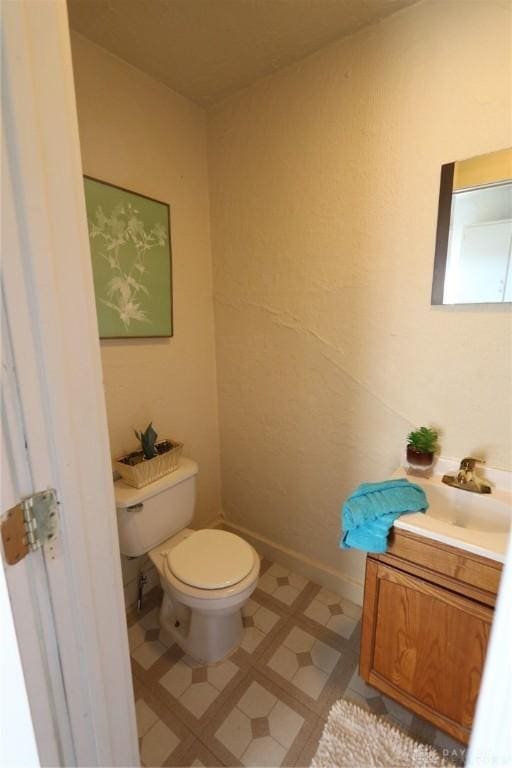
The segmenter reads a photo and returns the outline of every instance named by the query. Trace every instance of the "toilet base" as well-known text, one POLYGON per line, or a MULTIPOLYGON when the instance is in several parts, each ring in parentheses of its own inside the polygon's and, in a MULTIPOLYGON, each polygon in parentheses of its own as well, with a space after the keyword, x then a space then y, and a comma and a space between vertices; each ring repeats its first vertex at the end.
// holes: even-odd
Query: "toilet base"
POLYGON ((160 614, 160 625, 183 651, 201 663, 210 664, 220 661, 225 658, 237 648, 241 642, 243 629, 241 607, 231 607, 213 611, 207 611, 203 612, 199 609, 192 609, 174 600, 164 587, 164 594, 160 614))

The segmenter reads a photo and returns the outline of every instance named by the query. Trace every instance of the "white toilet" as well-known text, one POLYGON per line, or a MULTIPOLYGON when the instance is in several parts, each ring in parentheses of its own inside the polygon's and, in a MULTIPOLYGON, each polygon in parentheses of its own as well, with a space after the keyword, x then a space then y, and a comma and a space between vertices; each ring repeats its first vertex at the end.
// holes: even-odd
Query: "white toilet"
POLYGON ((256 587, 260 566, 259 557, 253 548, 240 537, 226 531, 207 529, 195 531, 186 527, 192 521, 196 495, 197 463, 182 457, 178 470, 140 489, 129 486, 121 480, 116 481, 115 490, 120 546, 122 554, 132 557, 147 553, 158 570, 164 595, 160 613, 160 625, 184 651, 199 661, 210 663, 223 659, 240 644, 242 633, 241 609, 256 587))

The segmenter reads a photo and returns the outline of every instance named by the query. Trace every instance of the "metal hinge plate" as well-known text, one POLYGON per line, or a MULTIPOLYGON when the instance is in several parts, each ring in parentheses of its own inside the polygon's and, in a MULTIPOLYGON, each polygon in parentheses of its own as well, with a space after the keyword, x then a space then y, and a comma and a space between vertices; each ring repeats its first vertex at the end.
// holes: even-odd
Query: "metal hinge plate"
POLYGON ((4 519, 1 523, 1 531, 6 563, 11 565, 20 561, 29 553, 36 550, 55 539, 58 526, 58 503, 55 490, 49 489, 35 494, 22 500, 19 504, 7 511, 4 519))

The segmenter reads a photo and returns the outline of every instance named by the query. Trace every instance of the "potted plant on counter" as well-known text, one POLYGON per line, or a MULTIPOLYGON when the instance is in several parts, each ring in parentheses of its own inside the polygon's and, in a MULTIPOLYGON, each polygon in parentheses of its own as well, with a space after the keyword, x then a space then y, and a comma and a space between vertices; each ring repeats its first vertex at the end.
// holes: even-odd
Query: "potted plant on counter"
POLYGON ((140 448, 114 461, 114 467, 126 483, 136 488, 140 488, 152 482, 177 469, 184 444, 168 439, 157 441, 158 435, 151 422, 144 432, 134 431, 136 436, 140 443, 140 448))
POLYGON ((418 429, 409 433, 407 437, 407 450, 406 454, 407 460, 410 466, 425 469, 432 466, 434 459, 434 455, 438 447, 438 440, 439 434, 437 430, 423 426, 418 429))

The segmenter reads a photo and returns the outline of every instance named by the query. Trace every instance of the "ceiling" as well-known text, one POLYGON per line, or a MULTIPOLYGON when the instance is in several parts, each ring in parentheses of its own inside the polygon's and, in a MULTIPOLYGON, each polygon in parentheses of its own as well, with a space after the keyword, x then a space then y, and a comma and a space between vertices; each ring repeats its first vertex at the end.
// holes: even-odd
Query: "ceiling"
POLYGON ((306 56, 323 46, 364 26, 377 21, 418 0, 68 0, 71 28, 127 62, 146 72, 185 96, 203 105, 215 103, 254 81, 306 56))

